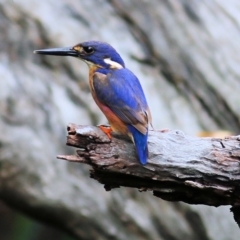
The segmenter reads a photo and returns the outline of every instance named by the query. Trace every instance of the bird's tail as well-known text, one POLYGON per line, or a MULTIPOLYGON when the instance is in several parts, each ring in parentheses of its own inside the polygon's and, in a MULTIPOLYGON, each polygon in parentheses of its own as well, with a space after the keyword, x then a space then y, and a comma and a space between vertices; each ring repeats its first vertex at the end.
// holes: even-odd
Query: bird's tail
POLYGON ((147 143, 148 137, 148 132, 145 134, 143 134, 136 129, 136 128, 129 124, 128 129, 132 136, 136 149, 137 154, 140 162, 143 166, 144 165, 147 163, 148 155, 148 147, 147 143))

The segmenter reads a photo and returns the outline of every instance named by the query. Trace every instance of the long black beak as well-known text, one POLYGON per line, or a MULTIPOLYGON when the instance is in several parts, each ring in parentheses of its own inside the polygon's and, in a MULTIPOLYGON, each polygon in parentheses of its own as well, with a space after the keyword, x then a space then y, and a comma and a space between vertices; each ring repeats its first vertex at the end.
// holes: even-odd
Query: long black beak
POLYGON ((71 47, 66 47, 64 48, 57 48, 47 49, 35 50, 34 53, 37 54, 49 55, 64 56, 71 56, 78 57, 79 55, 79 53, 71 47))

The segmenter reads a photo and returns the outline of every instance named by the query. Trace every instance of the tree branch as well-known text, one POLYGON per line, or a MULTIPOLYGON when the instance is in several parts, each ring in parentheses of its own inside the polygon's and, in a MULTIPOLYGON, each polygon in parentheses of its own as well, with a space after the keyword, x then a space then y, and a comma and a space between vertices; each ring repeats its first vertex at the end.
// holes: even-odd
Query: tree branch
POLYGON ((214 138, 200 138, 188 136, 180 131, 150 131, 149 136, 149 155, 148 164, 143 166, 138 162, 133 144, 120 136, 114 135, 111 141, 108 138, 99 128, 91 126, 81 126, 70 124, 68 127, 68 132, 67 145, 80 148, 77 152, 77 156, 65 156, 61 155, 57 158, 71 161, 75 161, 88 164, 92 167, 90 176, 102 183, 107 191, 121 186, 137 188, 141 191, 153 191, 153 195, 168 201, 182 201, 191 204, 203 204, 212 206, 231 205, 235 220, 240 225, 239 215, 240 197, 240 136, 229 137, 224 139, 214 138))

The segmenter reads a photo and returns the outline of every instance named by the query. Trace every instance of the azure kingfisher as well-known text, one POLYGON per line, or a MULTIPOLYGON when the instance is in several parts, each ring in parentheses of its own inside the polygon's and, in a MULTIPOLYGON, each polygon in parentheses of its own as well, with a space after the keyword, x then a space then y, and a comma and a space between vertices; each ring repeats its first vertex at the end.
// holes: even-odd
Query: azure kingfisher
POLYGON ((37 50, 33 53, 48 55, 67 56, 76 57, 85 62, 86 62, 89 68, 89 83, 92 96, 96 103, 108 120, 111 128, 107 128, 101 125, 100 127, 108 136, 111 139, 110 131, 130 137, 135 145, 136 150, 140 163, 144 165, 147 163, 148 153, 147 141, 148 139, 148 124, 151 124, 151 114, 142 88, 138 79, 130 70, 126 68, 123 60, 116 50, 110 45, 106 43, 97 41, 88 41, 76 45, 72 47, 58 48, 37 50))

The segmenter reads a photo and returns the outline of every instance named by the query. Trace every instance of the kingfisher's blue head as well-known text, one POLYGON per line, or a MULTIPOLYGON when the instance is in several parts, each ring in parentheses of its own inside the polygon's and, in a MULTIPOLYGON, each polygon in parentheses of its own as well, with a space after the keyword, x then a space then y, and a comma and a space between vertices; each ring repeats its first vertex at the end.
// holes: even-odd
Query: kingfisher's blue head
POLYGON ((34 53, 41 54, 50 55, 67 56, 71 56, 79 58, 84 61, 91 67, 91 66, 95 66, 101 69, 117 69, 124 68, 125 66, 124 62, 120 56, 114 48, 110 45, 106 43, 97 41, 88 41, 76 45, 72 47, 60 48, 47 49, 39 50, 34 51, 34 53))

